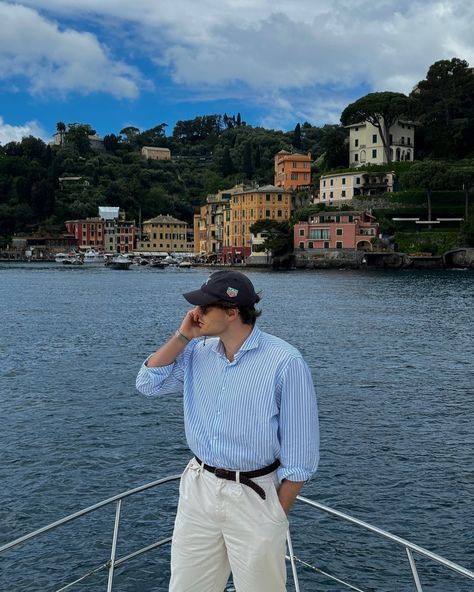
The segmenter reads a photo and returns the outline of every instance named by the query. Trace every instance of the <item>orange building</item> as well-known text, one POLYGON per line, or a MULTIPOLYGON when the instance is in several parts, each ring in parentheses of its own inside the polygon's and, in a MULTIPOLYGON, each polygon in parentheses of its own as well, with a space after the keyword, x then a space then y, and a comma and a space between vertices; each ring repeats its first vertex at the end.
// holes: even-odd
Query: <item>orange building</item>
POLYGON ((224 221, 224 243, 223 250, 224 260, 228 262, 240 262, 251 254, 252 236, 250 228, 254 223, 260 220, 273 220, 282 223, 290 218, 292 198, 291 191, 271 185, 244 190, 236 193, 231 196, 229 214, 224 221))
POLYGON ((306 154, 292 153, 282 150, 275 155, 274 162, 274 183, 276 187, 281 187, 292 190, 305 188, 311 186, 311 164, 312 162, 311 153, 306 154))

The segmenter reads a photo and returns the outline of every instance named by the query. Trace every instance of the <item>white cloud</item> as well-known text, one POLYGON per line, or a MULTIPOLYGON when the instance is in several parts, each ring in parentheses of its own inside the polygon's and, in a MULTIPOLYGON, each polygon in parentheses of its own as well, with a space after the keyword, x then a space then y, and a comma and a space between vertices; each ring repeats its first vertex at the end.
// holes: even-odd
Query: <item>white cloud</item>
POLYGON ((47 142, 48 135, 44 129, 35 121, 30 121, 20 125, 16 126, 5 123, 2 117, 0 117, 0 145, 4 145, 13 141, 21 141, 23 137, 32 136, 40 138, 47 142))
MULTIPOLYGON (((147 0, 22 0, 22 3, 60 19, 64 17, 79 22, 84 30, 91 21, 102 38, 115 47, 122 43, 133 55, 152 59, 158 68, 165 68, 176 85, 189 91, 194 99, 224 96, 245 97, 249 101, 267 105, 269 117, 282 117, 283 113, 303 114, 336 118, 336 110, 357 98, 354 93, 387 90, 409 92, 417 82, 425 77, 428 67, 437 60, 458 57, 472 61, 474 57, 474 38, 471 31, 474 20, 474 4, 469 0, 358 0, 225 0, 179 0, 172 2, 147 0), (275 97, 286 102, 281 106, 275 97)), ((35 22, 49 29, 56 43, 48 43, 48 52, 38 40, 29 54, 18 46, 20 61, 12 60, 12 70, 31 73, 45 62, 43 74, 51 72, 50 79, 59 87, 95 90, 99 83, 118 96, 130 96, 137 92, 137 73, 124 63, 114 63, 96 37, 86 33, 61 29, 31 10, 35 22), (33 59, 34 66, 28 70, 27 55, 33 59)), ((21 11, 21 6, 3 2, 4 7, 21 11)), ((43 78, 40 87, 48 86, 43 78)))
POLYGON ((71 90, 84 94, 95 92, 105 92, 120 98, 135 98, 138 93, 137 83, 139 76, 135 69, 122 62, 113 60, 108 54, 107 48, 99 42, 95 36, 87 32, 81 32, 67 28, 61 28, 54 22, 45 18, 32 9, 16 4, 0 3, 0 79, 9 80, 27 79, 31 93, 42 93, 58 92, 66 95, 71 90))

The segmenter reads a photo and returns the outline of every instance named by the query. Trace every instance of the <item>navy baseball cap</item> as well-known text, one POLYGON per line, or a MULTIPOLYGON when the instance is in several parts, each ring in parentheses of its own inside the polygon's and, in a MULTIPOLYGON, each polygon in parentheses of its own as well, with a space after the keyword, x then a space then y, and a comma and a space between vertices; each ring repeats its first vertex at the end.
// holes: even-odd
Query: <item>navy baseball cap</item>
POLYGON ((227 270, 213 272, 200 289, 183 294, 184 298, 191 304, 204 306, 220 301, 231 303, 237 306, 252 306, 258 302, 260 298, 257 294, 251 281, 242 272, 227 270))

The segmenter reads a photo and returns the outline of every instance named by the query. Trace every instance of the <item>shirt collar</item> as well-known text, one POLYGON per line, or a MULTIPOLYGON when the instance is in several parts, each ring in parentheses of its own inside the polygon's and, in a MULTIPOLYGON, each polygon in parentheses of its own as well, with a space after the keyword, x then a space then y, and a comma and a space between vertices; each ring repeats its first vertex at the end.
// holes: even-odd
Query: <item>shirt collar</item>
MULTIPOLYGON (((259 344, 262 332, 255 324, 253 329, 236 354, 235 358, 237 359, 243 352, 251 350, 257 348, 259 344)), ((220 339, 216 339, 212 346, 215 352, 221 355, 225 355, 223 346, 220 339)))

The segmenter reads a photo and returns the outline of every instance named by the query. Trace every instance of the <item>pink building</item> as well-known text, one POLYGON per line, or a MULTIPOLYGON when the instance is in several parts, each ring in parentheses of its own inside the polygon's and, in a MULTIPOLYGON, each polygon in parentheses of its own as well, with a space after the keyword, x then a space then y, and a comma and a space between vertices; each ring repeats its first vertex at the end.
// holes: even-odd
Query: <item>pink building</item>
POLYGON ((372 250, 371 240, 377 237, 379 229, 374 217, 370 212, 350 211, 326 212, 322 211, 310 217, 308 221, 297 223, 294 228, 294 249, 333 249, 372 250))

